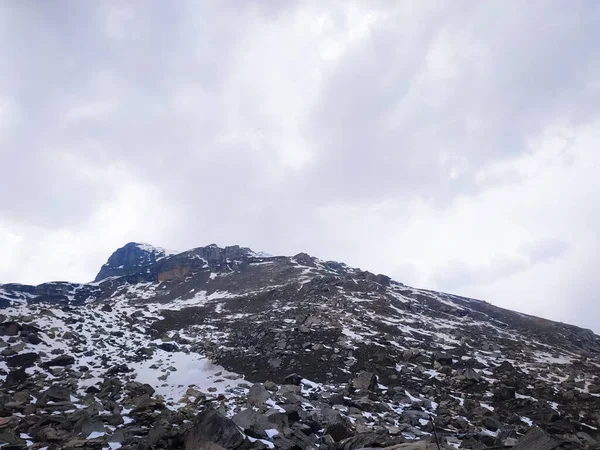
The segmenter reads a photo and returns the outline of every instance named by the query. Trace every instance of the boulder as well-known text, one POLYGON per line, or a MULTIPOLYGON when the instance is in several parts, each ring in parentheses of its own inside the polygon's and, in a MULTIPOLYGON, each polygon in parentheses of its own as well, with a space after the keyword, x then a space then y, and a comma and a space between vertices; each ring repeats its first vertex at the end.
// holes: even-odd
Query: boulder
POLYGON ((19 331, 21 331, 22 327, 19 323, 14 321, 12 321, 8 322, 0 323, 0 336, 4 335, 5 336, 14 336, 18 335, 19 331))
POLYGON ((17 354, 25 349, 25 345, 24 343, 20 343, 18 344, 9 346, 3 350, 2 349, 1 355, 7 357, 13 356, 17 354))
POLYGON ((66 387, 58 385, 52 385, 45 391, 41 395, 38 400, 38 404, 43 405, 47 404, 49 401, 58 402, 69 402, 71 394, 70 390, 66 387))
POLYGON ((125 364, 119 364, 112 367, 107 370, 105 375, 108 376, 112 376, 119 373, 125 373, 133 371, 125 364))
POLYGON ((23 337, 30 343, 34 345, 38 345, 38 344, 42 343, 42 340, 37 334, 33 333, 28 333, 23 337))
POLYGON ((531 429, 520 439, 515 447, 513 447, 513 450, 552 450, 559 447, 560 443, 552 438, 540 428, 536 427, 531 429))
POLYGON ((198 414, 191 429, 186 437, 185 442, 184 450, 201 450, 209 448, 215 448, 214 444, 226 449, 238 449, 244 442, 244 437, 234 422, 221 414, 214 410, 207 410, 198 414))
POLYGON ((492 431, 496 431, 502 428, 504 424, 500 421, 493 417, 485 417, 482 422, 484 426, 488 429, 492 431))
POLYGON ((28 353, 23 353, 10 357, 6 358, 6 363, 8 367, 15 368, 25 368, 32 367, 39 358, 39 354, 32 352, 28 353))
POLYGON ((253 385, 250 389, 248 393, 247 400, 248 398, 248 403, 252 406, 260 407, 270 398, 270 394, 265 387, 261 384, 258 383, 253 385))
POLYGON ((452 366, 453 362, 453 356, 447 353, 439 352, 437 352, 433 354, 433 360, 438 362, 442 365, 452 366))
POLYGON ((310 255, 306 253, 297 253, 293 258, 293 260, 299 264, 305 266, 314 267, 316 266, 310 255))
POLYGON ((160 344, 159 343, 158 348, 163 350, 167 352, 175 352, 179 350, 178 346, 176 344, 167 342, 164 342, 160 344))
POLYGON ((7 376, 5 382, 8 385, 17 385, 22 383, 26 381, 28 377, 24 367, 22 367, 10 371, 7 376))
POLYGON ((402 412, 401 415, 402 420, 404 423, 408 423, 413 426, 419 426, 421 422, 419 421, 424 420, 429 421, 429 414, 423 410, 419 410, 407 409, 402 412))
MULTIPOLYGON (((400 436, 391 436, 388 434, 382 432, 380 433, 364 433, 352 436, 338 443, 336 448, 340 450, 356 450, 361 449, 365 450, 371 448, 382 448, 395 446, 404 442, 404 438, 400 436)), ((415 450, 421 450, 418 446, 415 450)), ((415 445, 412 442, 411 445, 415 445)), ((426 447, 422 449, 425 450, 426 447)))
POLYGON ((70 365, 75 363, 75 359, 73 356, 67 355, 61 355, 53 359, 42 364, 42 366, 46 368, 58 366, 65 366, 70 365))
POLYGON ((127 383, 125 387, 131 397, 136 397, 140 396, 144 394, 151 396, 155 393, 155 389, 150 385, 132 381, 127 383))
POLYGON ((359 389, 373 391, 377 388, 377 377, 374 373, 370 372, 362 372, 352 380, 352 385, 355 389, 359 389))
POLYGON ((494 399, 500 401, 512 400, 515 399, 516 393, 516 387, 504 385, 500 385, 494 392, 494 399))
POLYGON ((465 380, 470 381, 477 382, 481 381, 482 378, 480 374, 474 369, 469 367, 470 368, 461 369, 457 370, 456 373, 455 378, 458 380, 465 380))
POLYGON ((251 408, 248 408, 234 415, 231 420, 238 426, 243 429, 246 434, 254 438, 269 438, 268 434, 265 430, 276 429, 276 425, 269 420, 269 419, 251 408))
POLYGON ((331 422, 326 426, 324 431, 324 435, 330 435, 334 442, 339 442, 353 435, 353 431, 348 421, 344 420, 340 417, 339 419, 331 422))
POLYGON ((298 386, 301 384, 302 378, 300 375, 296 374, 290 374, 283 379, 283 384, 297 385, 298 386))

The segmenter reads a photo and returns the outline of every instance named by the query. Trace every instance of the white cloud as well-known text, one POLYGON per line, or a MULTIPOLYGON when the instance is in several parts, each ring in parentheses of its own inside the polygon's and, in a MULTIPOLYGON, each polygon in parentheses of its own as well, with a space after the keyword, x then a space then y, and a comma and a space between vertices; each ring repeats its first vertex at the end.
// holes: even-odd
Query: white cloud
POLYGON ((76 1, 65 1, 56 15, 34 14, 23 9, 4 9, 0 57, 13 65, 0 79, 0 93, 11 100, 0 104, 0 119, 11 124, 1 130, 4 171, 0 193, 0 247, 6 255, 0 263, 0 281, 39 282, 51 278, 91 279, 110 252, 131 239, 182 249, 213 242, 247 245, 282 254, 302 251, 399 277, 402 282, 484 298, 497 304, 590 326, 597 283, 600 187, 598 181, 599 104, 596 11, 589 6, 576 11, 566 6, 509 1, 498 3, 349 1, 337 2, 183 2, 167 7, 161 2, 111 2, 93 8, 76 1))
MULTIPOLYGON (((548 129, 530 140, 530 147, 524 155, 501 164, 503 170, 517 170, 523 177, 501 184, 493 184, 479 194, 461 197, 440 211, 421 201, 396 201, 392 199, 373 205, 368 203, 331 206, 322 210, 320 226, 327 228, 328 242, 322 244, 332 254, 349 262, 382 272, 407 275, 403 282, 477 297, 526 312, 565 321, 575 321, 597 329, 596 319, 578 316, 564 306, 572 301, 570 287, 577 283, 577 290, 583 290, 586 282, 581 276, 581 266, 598 267, 600 251, 597 235, 600 219, 598 210, 589 206, 600 201, 600 185, 595 175, 600 159, 595 143, 600 137, 600 121, 575 127, 565 126, 548 129), (409 263, 415 271, 407 271, 404 267, 409 263)), ((591 298, 597 294, 591 290, 585 294, 591 298)), ((490 173, 490 168, 484 167, 483 172, 490 173)))
POLYGON ((113 101, 103 100, 92 102, 73 107, 66 113, 65 118, 67 122, 73 122, 81 120, 96 120, 103 119, 114 113, 117 107, 117 103, 113 101))
POLYGON ((11 100, 4 98, 0 96, 0 133, 9 128, 13 125, 15 121, 16 109, 11 100))
POLYGON ((131 24, 135 17, 135 10, 132 5, 124 1, 120 1, 112 4, 105 5, 105 32, 108 37, 112 39, 119 40, 123 39, 127 36, 131 36, 132 31, 131 24))
POLYGON ((94 212, 76 228, 58 228, 46 227, 42 224, 27 224, 16 227, 0 219, 0 245, 3 255, 0 259, 0 271, 6 281, 38 284, 46 281, 59 280, 86 282, 91 280, 113 250, 130 241, 143 240, 154 242, 165 238, 165 234, 176 229, 177 212, 171 207, 158 188, 138 179, 131 168, 118 164, 97 165, 95 161, 82 156, 65 153, 56 153, 52 156, 57 163, 65 165, 96 186, 104 198, 94 206, 94 212))

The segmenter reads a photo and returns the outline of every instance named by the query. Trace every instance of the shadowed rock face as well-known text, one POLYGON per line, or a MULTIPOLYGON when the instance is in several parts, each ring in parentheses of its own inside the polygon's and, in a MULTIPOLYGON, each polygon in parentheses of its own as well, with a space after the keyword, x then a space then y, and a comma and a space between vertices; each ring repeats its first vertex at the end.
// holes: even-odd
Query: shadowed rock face
POLYGON ((97 282, 106 278, 110 277, 127 275, 139 272, 145 268, 155 263, 157 260, 166 256, 165 250, 155 248, 145 244, 140 244, 131 242, 125 245, 114 252, 109 258, 106 264, 103 265, 95 280, 97 282))
MULTIPOLYGON (((0 285, 0 417, 14 416, 20 433, 30 432, 36 443, 91 441, 78 430, 111 430, 130 449, 140 444, 165 448, 261 448, 261 438, 280 448, 354 448, 398 445, 436 430, 444 447, 446 440, 470 449, 547 439, 563 448, 581 448, 600 440, 600 337, 588 330, 511 311, 477 300, 410 287, 386 277, 301 253, 293 257, 261 255, 239 245, 222 248, 212 245, 174 254, 145 244, 130 243, 113 253, 92 284, 57 282, 38 286, 0 285), (41 413, 33 402, 49 388, 70 394, 44 404, 41 413), (51 428, 34 428, 37 423, 52 423, 51 428), (236 434, 241 423, 246 435, 236 434), (80 404, 96 406, 79 411, 80 404), (535 424, 545 431, 533 434, 535 424)), ((104 447, 108 435, 86 445, 104 447)), ((427 448, 427 442, 420 441, 416 448, 427 448)))

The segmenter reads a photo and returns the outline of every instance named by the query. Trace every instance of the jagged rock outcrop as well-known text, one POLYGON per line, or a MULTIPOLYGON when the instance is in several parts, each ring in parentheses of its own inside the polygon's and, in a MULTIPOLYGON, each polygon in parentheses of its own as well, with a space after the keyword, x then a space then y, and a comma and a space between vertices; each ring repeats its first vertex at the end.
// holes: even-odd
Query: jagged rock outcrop
POLYGON ((168 252, 163 249, 157 248, 146 244, 131 242, 117 250, 109 257, 107 263, 104 264, 95 279, 96 282, 110 277, 119 276, 124 276, 137 273, 161 259, 167 256, 168 252))

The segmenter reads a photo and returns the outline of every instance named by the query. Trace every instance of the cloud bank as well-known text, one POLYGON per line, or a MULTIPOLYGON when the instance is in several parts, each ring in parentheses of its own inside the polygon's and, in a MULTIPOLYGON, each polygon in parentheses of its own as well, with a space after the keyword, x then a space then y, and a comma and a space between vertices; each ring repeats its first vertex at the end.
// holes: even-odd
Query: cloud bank
POLYGON ((57 279, 89 281, 114 249, 133 239, 179 250, 212 243, 239 244, 280 254, 309 253, 389 275, 408 284, 485 299, 498 305, 600 331, 598 298, 600 171, 600 51, 600 5, 589 2, 473 2, 285 1, 279 2, 183 1, 174 6, 158 1, 85 4, 73 0, 51 5, 43 2, 5 2, 0 5, 0 56, 8 69, 0 72, 0 153, 2 164, 0 211, 0 282, 38 283, 57 279))

